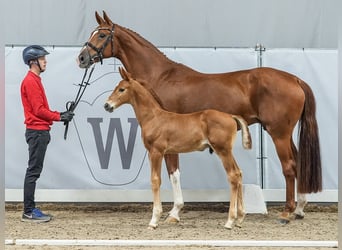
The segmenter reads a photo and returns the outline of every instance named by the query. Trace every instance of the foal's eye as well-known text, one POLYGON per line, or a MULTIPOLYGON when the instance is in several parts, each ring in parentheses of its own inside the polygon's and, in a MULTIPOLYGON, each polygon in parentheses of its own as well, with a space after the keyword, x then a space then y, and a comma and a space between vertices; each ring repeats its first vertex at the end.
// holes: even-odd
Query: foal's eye
POLYGON ((105 38, 107 36, 103 33, 100 33, 99 36, 99 38, 105 38))
POLYGON ((123 88, 119 88, 119 92, 124 92, 126 90, 123 88))

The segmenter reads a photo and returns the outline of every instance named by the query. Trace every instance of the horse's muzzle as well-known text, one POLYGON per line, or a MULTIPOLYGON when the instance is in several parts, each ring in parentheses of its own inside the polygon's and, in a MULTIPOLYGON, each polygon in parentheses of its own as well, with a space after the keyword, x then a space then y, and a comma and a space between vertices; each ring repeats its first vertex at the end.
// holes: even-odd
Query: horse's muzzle
POLYGON ((114 111, 114 107, 109 104, 110 103, 105 103, 104 105, 104 109, 109 112, 113 112, 114 111))
POLYGON ((83 49, 80 53, 77 59, 78 65, 81 68, 89 68, 92 64, 93 63, 89 54, 87 50, 85 49, 83 49))

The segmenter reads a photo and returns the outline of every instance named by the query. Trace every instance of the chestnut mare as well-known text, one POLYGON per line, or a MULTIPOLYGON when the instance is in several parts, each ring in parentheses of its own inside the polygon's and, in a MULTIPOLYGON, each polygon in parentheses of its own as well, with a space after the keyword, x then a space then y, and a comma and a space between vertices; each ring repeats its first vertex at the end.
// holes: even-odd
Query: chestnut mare
POLYGON ((237 132, 239 126, 242 132, 242 143, 245 149, 251 149, 251 139, 247 123, 242 117, 231 115, 215 110, 207 110, 186 114, 180 114, 167 111, 163 109, 157 100, 159 99, 153 91, 147 89, 140 83, 132 78, 123 68, 118 68, 123 79, 114 90, 105 103, 104 107, 108 112, 112 112, 123 104, 127 103, 132 105, 141 129, 142 137, 145 146, 148 152, 151 169, 151 183, 153 194, 153 213, 152 218, 149 224, 149 229, 155 229, 157 226, 162 213, 162 206, 160 197, 161 171, 162 160, 165 154, 184 153, 194 151, 201 151, 209 147, 218 155, 222 162, 231 186, 230 197, 230 205, 227 222, 224 227, 231 229, 236 218, 238 219, 236 226, 240 227, 245 214, 243 205, 242 188, 242 174, 233 156, 232 151, 237 132))
MULTIPOLYGON (((161 100, 164 108, 169 111, 180 113, 188 113, 208 109, 215 109, 227 113, 241 115, 249 124, 260 123, 269 134, 274 142, 281 164, 286 183, 286 202, 284 210, 280 215, 280 222, 285 223, 289 222, 293 211, 296 218, 303 218, 306 201, 306 193, 318 192, 322 190, 322 176, 320 152, 315 99, 311 88, 303 81, 297 77, 286 72, 270 68, 258 68, 227 73, 213 74, 206 74, 198 72, 182 64, 171 61, 153 45, 135 32, 113 23, 104 11, 102 18, 96 11, 95 15, 99 26, 92 32, 90 37, 81 50, 78 58, 80 67, 85 68, 105 58, 114 57, 118 58, 135 79, 148 83, 161 100), (293 141, 292 135, 296 122, 300 122, 298 152, 293 141), (297 207, 295 207, 295 181, 297 177, 297 207)), ((179 182, 178 154, 169 154, 164 156, 173 188, 174 198, 174 206, 169 215, 169 220, 179 220, 179 211, 184 205, 179 182)))

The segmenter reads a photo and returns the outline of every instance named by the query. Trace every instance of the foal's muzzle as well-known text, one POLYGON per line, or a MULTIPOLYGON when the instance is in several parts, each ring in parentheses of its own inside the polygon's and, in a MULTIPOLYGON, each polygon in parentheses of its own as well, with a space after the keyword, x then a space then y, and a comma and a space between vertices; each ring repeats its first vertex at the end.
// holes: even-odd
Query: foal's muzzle
POLYGON ((113 112, 114 111, 114 107, 108 103, 105 103, 104 105, 104 109, 109 112, 113 112))

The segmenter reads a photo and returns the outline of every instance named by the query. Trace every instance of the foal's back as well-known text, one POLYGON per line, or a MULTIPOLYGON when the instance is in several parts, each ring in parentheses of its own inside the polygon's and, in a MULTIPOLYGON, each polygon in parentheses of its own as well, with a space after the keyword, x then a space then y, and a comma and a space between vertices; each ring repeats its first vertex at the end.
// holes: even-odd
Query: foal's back
POLYGON ((142 126, 143 139, 146 147, 149 148, 156 145, 161 148, 163 148, 164 153, 183 153, 195 151, 201 151, 208 147, 212 148, 219 145, 227 150, 231 150, 234 142, 237 130, 237 123, 231 115, 214 110, 208 110, 187 114, 181 114, 169 112, 161 109, 161 110, 147 126, 142 126))

